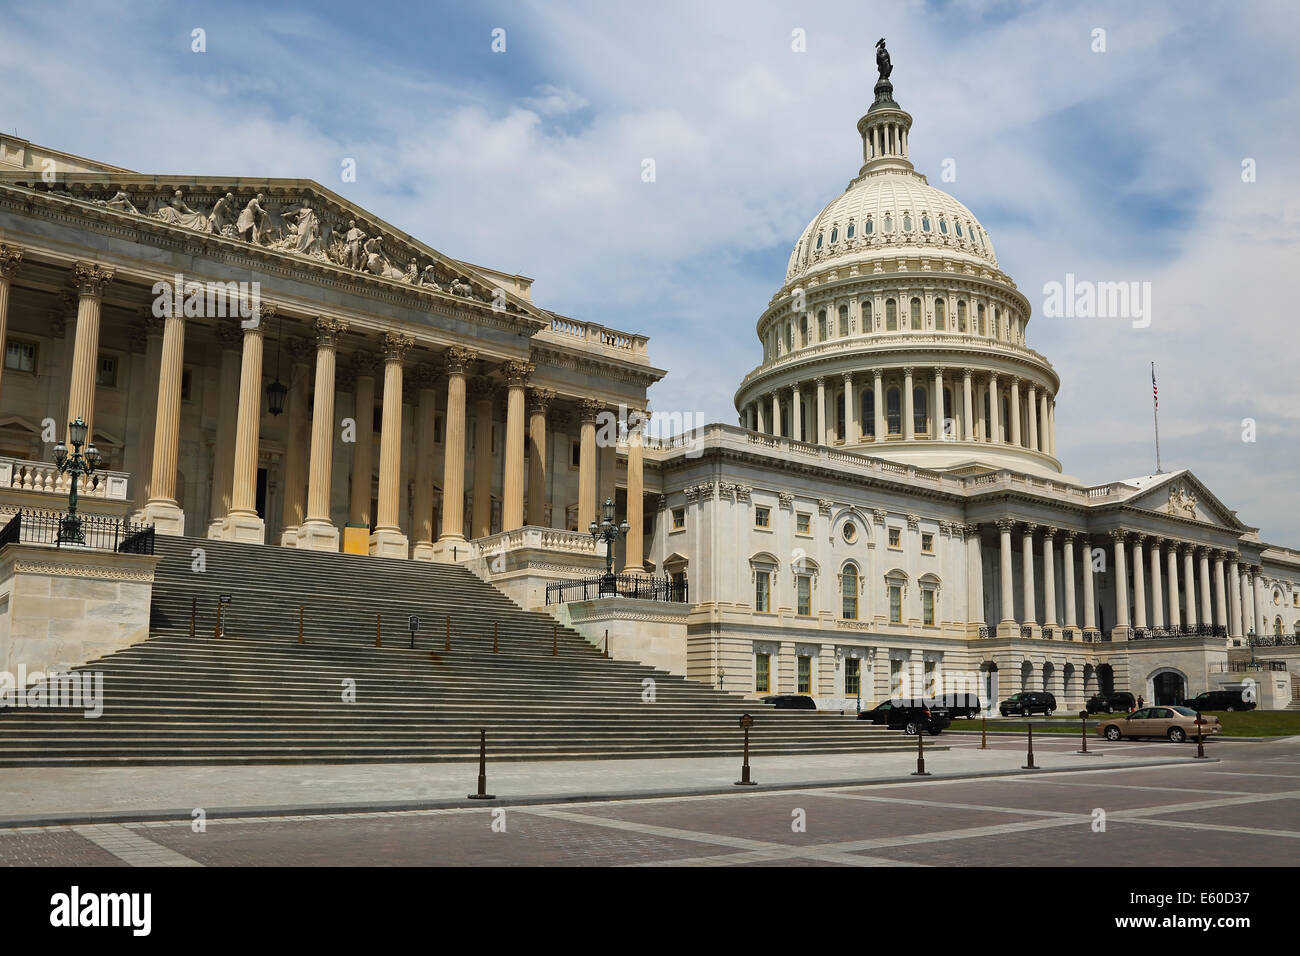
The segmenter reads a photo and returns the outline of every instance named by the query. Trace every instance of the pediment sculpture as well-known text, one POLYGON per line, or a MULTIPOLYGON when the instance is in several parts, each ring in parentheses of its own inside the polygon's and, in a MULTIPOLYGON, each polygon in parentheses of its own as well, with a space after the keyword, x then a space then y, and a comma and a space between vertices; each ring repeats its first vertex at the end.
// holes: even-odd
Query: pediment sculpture
POLYGON ((1179 485, 1170 490, 1168 504, 1168 512, 1177 515, 1196 518, 1196 498, 1186 490, 1183 486, 1179 485))

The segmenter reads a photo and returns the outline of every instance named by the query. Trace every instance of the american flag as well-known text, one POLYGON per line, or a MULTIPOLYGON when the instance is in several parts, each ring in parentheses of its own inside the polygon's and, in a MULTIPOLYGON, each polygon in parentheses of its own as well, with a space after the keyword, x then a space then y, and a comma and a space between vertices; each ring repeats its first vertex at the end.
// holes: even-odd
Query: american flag
POLYGON ((1151 367, 1152 371, 1152 379, 1153 397, 1156 409, 1158 409, 1158 391, 1154 369, 1154 364, 1153 362, 1151 367))

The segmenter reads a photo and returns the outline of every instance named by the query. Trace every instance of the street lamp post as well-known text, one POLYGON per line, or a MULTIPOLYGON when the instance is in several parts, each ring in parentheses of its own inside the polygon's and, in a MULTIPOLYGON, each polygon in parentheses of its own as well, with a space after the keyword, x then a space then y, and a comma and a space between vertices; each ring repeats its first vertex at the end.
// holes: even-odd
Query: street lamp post
POLYGON ((85 544, 80 518, 77 513, 79 480, 84 476, 88 477, 102 465, 102 457, 94 443, 87 444, 88 425, 79 416, 69 423, 69 438, 73 447, 71 455, 63 442, 57 443, 54 449, 55 464, 59 473, 71 475, 68 511, 60 522, 57 543, 85 544))
POLYGON ((615 525, 615 505, 608 497, 603 507, 602 519, 598 524, 594 519, 589 526, 589 532, 594 539, 605 541, 607 546, 606 561, 606 571, 600 581, 599 594, 616 593, 616 579, 613 568, 614 560, 614 542, 621 536, 625 536, 629 530, 629 525, 625 520, 620 524, 615 525))

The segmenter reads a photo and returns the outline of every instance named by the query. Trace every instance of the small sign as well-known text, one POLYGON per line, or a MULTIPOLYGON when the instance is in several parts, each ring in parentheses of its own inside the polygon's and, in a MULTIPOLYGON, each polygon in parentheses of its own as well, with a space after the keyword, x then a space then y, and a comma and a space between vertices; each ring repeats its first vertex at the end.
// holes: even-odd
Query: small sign
POLYGON ((219 595, 219 603, 224 604, 231 603, 233 599, 233 595, 228 593, 224 593, 219 595))
POLYGON ((744 713, 739 719, 739 725, 741 729, 748 729, 752 727, 754 723, 754 718, 748 713, 744 713))
POLYGON ((420 618, 416 615, 410 615, 408 618, 408 627, 411 632, 414 632, 418 630, 420 626, 420 618))

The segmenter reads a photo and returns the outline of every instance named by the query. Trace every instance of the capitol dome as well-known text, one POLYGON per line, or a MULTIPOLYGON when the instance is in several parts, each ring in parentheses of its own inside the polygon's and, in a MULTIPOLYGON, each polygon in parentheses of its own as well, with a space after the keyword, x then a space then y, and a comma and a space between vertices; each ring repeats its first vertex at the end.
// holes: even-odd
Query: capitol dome
POLYGON ((895 101, 888 75, 875 86, 875 101, 858 123, 863 163, 845 190, 812 219, 794 245, 783 282, 756 325, 764 360, 742 380, 735 399, 742 425, 761 435, 841 448, 928 468, 973 473, 1007 468, 1051 477, 1062 473, 1055 451, 1055 399, 1060 381, 1048 360, 1025 343, 1031 304, 999 266, 991 238, 968 208, 917 172, 907 156, 912 119, 895 101))

